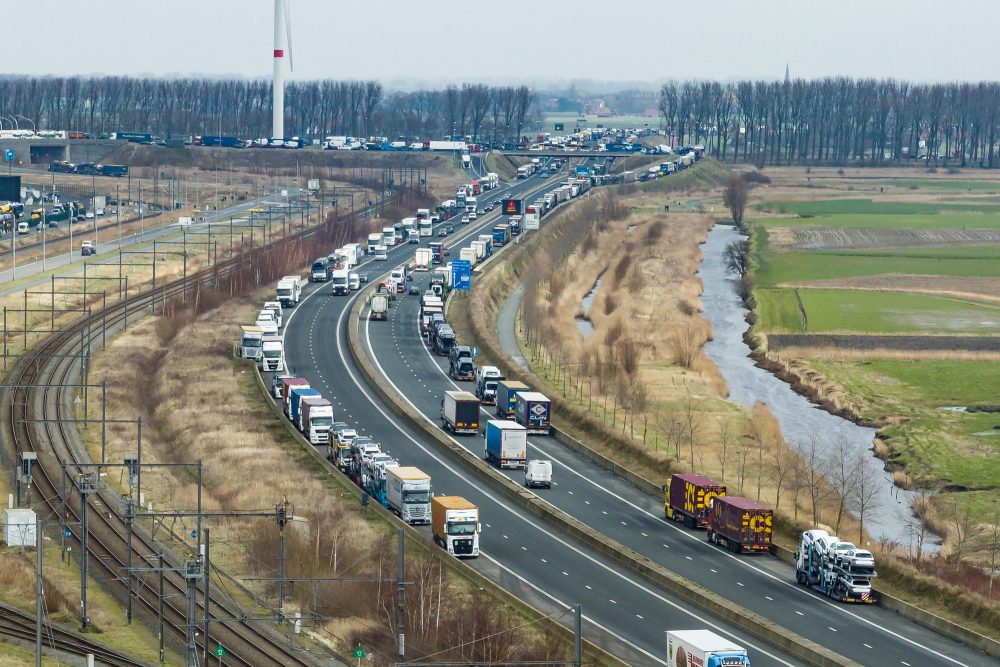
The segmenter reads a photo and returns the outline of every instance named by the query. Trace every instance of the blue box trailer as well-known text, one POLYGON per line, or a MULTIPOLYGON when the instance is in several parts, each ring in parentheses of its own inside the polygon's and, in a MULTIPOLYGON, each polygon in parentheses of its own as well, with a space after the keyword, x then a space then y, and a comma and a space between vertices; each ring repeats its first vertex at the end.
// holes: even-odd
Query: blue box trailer
POLYGON ((496 407, 496 414, 499 419, 505 419, 514 415, 516 404, 516 396, 518 392, 525 392, 530 391, 530 388, 522 382, 510 380, 499 381, 497 388, 496 407))
POLYGON ((494 246, 502 246, 506 244, 510 241, 510 233, 509 226, 505 224, 501 224, 493 227, 492 231, 494 246))
POLYGON ((311 388, 303 388, 293 387, 290 391, 290 410, 289 419, 294 424, 298 424, 299 420, 299 413, 301 405, 301 399, 305 397, 313 397, 320 398, 321 394, 317 389, 311 388))
POLYGON ((512 421, 496 420, 488 420, 485 434, 485 459, 503 468, 525 468, 527 461, 527 430, 522 426, 512 421))

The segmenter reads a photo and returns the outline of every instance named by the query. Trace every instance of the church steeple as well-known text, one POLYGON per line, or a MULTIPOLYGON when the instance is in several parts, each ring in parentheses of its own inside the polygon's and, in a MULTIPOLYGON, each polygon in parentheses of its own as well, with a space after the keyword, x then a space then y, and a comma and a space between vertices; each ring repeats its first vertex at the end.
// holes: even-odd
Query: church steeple
POLYGON ((786 61, 786 68, 784 78, 784 83, 790 85, 791 81, 789 65, 786 61))

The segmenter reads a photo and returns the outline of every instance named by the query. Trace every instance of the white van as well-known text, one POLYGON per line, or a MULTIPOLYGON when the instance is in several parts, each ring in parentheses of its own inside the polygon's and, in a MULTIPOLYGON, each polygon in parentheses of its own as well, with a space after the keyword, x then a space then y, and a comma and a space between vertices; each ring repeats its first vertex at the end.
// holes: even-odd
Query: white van
POLYGON ((529 460, 526 465, 525 470, 525 478, 524 485, 527 487, 539 487, 550 488, 552 479, 552 463, 548 460, 529 460))
POLYGON ((358 273, 352 272, 349 275, 349 290, 354 291, 360 289, 360 277, 358 273))
POLYGON ((375 259, 379 261, 386 261, 388 258, 387 252, 388 248, 384 245, 377 245, 374 249, 375 259))

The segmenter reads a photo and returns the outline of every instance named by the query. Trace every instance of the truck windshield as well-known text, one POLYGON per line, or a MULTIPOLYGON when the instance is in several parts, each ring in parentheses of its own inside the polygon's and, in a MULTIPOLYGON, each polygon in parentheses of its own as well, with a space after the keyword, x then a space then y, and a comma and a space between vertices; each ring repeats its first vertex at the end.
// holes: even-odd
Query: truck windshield
POLYGON ((497 382, 486 382, 484 390, 487 393, 491 393, 495 394, 497 389, 497 382))
POLYGON ((279 297, 284 296, 290 296, 291 294, 291 289, 289 288, 278 288, 277 290, 277 294, 279 297))
POLYGON ((258 348, 262 346, 262 340, 258 338, 244 338, 241 344, 243 347, 254 348, 258 348))
POLYGON ((403 494, 403 502, 409 504, 416 504, 429 503, 431 499, 431 492, 428 490, 424 490, 420 491, 405 491, 403 494))
POLYGON ((334 284, 341 285, 346 285, 348 279, 346 278, 338 277, 333 280, 334 284))
POLYGON ((447 523, 447 533, 450 535, 474 535, 476 531, 476 522, 462 522, 460 523, 452 522, 447 523))
POLYGON ((264 356, 268 358, 276 358, 280 357, 281 352, 278 350, 264 350, 264 356))
POLYGON ((310 420, 312 426, 317 427, 328 427, 332 425, 332 417, 315 417, 310 420))

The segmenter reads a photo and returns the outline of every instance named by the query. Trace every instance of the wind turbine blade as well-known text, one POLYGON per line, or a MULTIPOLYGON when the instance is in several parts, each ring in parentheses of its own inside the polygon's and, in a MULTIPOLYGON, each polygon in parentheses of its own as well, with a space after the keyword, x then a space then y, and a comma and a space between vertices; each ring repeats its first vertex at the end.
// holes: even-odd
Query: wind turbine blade
POLYGON ((290 24, 291 20, 290 18, 291 4, 290 0, 286 0, 284 17, 285 19, 285 23, 286 39, 288 47, 289 70, 293 72, 293 57, 291 29, 290 24))

